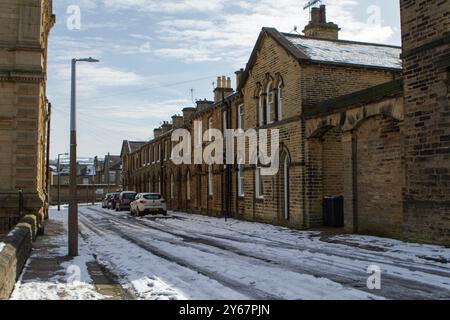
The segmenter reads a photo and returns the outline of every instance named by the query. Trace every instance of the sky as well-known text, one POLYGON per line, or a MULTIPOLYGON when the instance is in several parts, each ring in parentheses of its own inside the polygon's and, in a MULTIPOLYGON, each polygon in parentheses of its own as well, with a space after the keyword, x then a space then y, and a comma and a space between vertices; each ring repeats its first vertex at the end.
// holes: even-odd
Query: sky
MULTIPOLYGON (((77 67, 77 97, 78 155, 85 157, 103 156, 109 153, 120 154, 123 140, 144 141, 152 138, 154 129, 186 107, 192 107, 197 99, 212 99, 214 83, 217 76, 225 75, 234 78, 234 72, 245 66, 262 27, 274 27, 283 32, 300 32, 309 20, 309 12, 303 10, 305 0, 163 0, 57 0, 52 3, 57 22, 51 33, 49 41, 47 95, 52 105, 52 128, 51 151, 53 158, 69 150, 70 79, 70 62, 72 58, 93 57, 99 59, 99 63, 79 63, 77 67)), ((328 0, 322 2, 327 5, 327 20, 338 24, 342 29, 339 39, 401 45, 399 1, 373 0, 328 0)))

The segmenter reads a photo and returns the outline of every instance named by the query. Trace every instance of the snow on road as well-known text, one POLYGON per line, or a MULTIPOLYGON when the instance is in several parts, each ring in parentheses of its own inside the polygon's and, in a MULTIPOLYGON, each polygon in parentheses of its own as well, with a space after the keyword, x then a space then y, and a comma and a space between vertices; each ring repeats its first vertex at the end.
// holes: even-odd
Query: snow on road
POLYGON ((269 225, 233 220, 226 222, 221 219, 181 213, 171 213, 169 217, 154 217, 134 218, 125 213, 117 213, 95 207, 81 207, 80 214, 81 233, 90 250, 98 256, 99 261, 119 276, 122 286, 130 288, 140 299, 384 299, 450 299, 450 249, 437 246, 404 243, 396 240, 358 236, 335 236, 327 242, 320 241, 320 232, 298 231, 269 225), (368 268, 374 265, 382 269, 382 289, 372 291, 367 288, 368 268))

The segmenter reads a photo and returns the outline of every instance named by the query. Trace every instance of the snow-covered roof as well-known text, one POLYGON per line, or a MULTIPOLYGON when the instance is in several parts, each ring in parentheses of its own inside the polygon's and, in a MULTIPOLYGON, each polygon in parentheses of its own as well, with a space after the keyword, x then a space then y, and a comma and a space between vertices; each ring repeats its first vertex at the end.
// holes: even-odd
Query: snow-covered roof
POLYGON ((283 33, 282 35, 292 44, 311 60, 332 63, 352 64, 356 65, 376 67, 398 69, 402 69, 402 62, 400 57, 401 53, 401 48, 392 46, 337 40, 327 40, 315 39, 293 34, 289 34, 283 33))

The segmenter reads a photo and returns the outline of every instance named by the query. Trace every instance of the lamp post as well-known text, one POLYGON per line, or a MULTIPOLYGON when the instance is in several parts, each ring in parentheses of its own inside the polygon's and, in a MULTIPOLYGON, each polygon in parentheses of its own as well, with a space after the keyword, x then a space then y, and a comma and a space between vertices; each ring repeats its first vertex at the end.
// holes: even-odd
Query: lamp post
POLYGON ((69 256, 73 257, 78 256, 78 211, 77 188, 77 154, 76 119, 76 62, 82 62, 95 63, 100 61, 92 58, 88 58, 84 59, 72 59, 71 70, 71 110, 70 133, 70 192, 69 209, 68 228, 69 256))
POLYGON ((61 173, 60 162, 60 157, 63 156, 67 156, 70 154, 66 153, 62 153, 64 154, 58 154, 57 170, 58 172, 58 184, 57 195, 58 207, 58 211, 60 211, 60 185, 61 187, 60 178, 61 173))

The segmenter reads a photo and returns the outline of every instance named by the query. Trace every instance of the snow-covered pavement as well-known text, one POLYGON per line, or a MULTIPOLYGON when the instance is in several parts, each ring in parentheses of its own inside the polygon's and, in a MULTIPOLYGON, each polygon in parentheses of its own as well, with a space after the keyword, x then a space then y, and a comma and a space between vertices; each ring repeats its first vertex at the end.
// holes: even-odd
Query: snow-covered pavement
POLYGON ((298 231, 269 225, 232 220, 226 222, 222 219, 173 212, 167 217, 154 217, 134 218, 123 212, 118 213, 95 207, 80 207, 80 231, 84 241, 100 262, 118 276, 123 287, 142 299, 385 299, 450 299, 450 249, 437 246, 409 244, 394 240, 360 236, 336 236, 324 243, 319 232, 298 231), (371 290, 367 289, 368 269, 374 266, 381 268, 381 290, 371 290))

